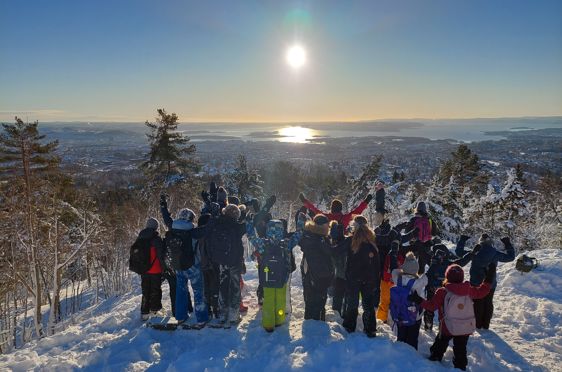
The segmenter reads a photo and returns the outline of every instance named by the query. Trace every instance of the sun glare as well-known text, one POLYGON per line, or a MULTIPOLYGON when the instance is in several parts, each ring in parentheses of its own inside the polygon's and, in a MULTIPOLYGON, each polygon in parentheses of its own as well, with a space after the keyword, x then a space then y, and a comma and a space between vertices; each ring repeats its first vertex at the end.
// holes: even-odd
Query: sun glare
POLYGON ((297 70, 303 67, 306 63, 307 58, 306 51, 302 46, 297 44, 288 48, 286 54, 286 62, 292 69, 297 70))
POLYGON ((306 142, 314 137, 314 130, 298 126, 296 127, 286 127, 279 130, 279 134, 282 138, 278 139, 282 142, 303 143, 308 143, 306 142))

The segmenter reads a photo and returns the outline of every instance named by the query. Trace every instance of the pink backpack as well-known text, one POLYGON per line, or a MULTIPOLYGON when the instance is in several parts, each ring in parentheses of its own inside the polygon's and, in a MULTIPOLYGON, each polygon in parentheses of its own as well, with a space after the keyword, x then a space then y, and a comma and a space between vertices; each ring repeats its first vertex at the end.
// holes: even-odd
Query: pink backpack
POLYGON ((429 218, 424 216, 417 217, 414 223, 414 229, 416 226, 419 230, 418 235, 419 242, 420 241, 424 243, 432 239, 431 230, 431 222, 429 218))
POLYGON ((446 292, 444 303, 444 316, 443 320, 450 334, 454 336, 469 335, 473 333, 476 330, 474 308, 472 299, 467 295, 463 296, 455 294, 449 291, 446 292))

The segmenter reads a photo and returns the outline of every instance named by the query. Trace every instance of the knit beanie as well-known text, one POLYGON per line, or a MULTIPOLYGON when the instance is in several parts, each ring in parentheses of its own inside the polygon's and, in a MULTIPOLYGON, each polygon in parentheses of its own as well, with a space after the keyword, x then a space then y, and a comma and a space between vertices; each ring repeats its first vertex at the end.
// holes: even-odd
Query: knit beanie
POLYGON ((155 218, 151 217, 147 219, 146 226, 147 229, 151 229, 158 230, 159 226, 159 222, 155 218))
POLYGON ((237 205, 232 204, 228 204, 222 211, 223 215, 224 215, 233 219, 233 220, 238 221, 240 217, 241 213, 240 210, 237 205))
POLYGON ((419 201, 415 209, 415 213, 422 214, 427 214, 427 210, 425 202, 421 201, 419 201))
POLYGON ((417 260, 412 252, 408 252, 406 255, 404 262, 401 268, 403 273, 409 275, 416 276, 418 275, 419 265, 417 260))
POLYGON ((461 266, 460 266, 456 264, 453 264, 447 267, 445 274, 446 280, 451 283, 462 283, 464 280, 464 272, 461 266))
POLYGON ((176 215, 176 219, 179 220, 183 220, 191 222, 194 220, 195 216, 194 212, 188 208, 184 208, 180 210, 179 210, 177 214, 176 215))
POLYGON ((341 213, 343 209, 343 205, 341 201, 337 199, 334 199, 331 204, 331 208, 330 208, 332 213, 341 213))
POLYGON ((235 196, 228 196, 227 198, 228 204, 232 204, 239 205, 241 204, 239 198, 235 196))
POLYGON ((316 214, 318 215, 314 216, 313 221, 316 225, 324 225, 329 223, 329 220, 325 215, 321 214, 316 214))

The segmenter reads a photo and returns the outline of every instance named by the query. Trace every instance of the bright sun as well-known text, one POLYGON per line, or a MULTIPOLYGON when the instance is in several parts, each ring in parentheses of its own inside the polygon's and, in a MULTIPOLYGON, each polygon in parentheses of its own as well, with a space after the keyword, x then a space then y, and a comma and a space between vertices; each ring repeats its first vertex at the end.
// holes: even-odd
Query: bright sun
POLYGON ((294 69, 297 70, 305 65, 307 60, 306 51, 302 46, 298 45, 293 45, 287 49, 286 56, 286 60, 289 66, 294 69))

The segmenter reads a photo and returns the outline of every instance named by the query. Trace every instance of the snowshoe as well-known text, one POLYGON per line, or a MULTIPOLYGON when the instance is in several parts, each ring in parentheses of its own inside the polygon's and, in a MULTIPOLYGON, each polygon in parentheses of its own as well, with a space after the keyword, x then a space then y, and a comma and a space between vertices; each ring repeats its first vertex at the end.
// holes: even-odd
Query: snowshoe
POLYGON ((155 329, 162 330, 176 330, 178 326, 178 322, 175 318, 166 316, 162 317, 156 316, 154 316, 149 318, 146 324, 150 327, 155 329))

